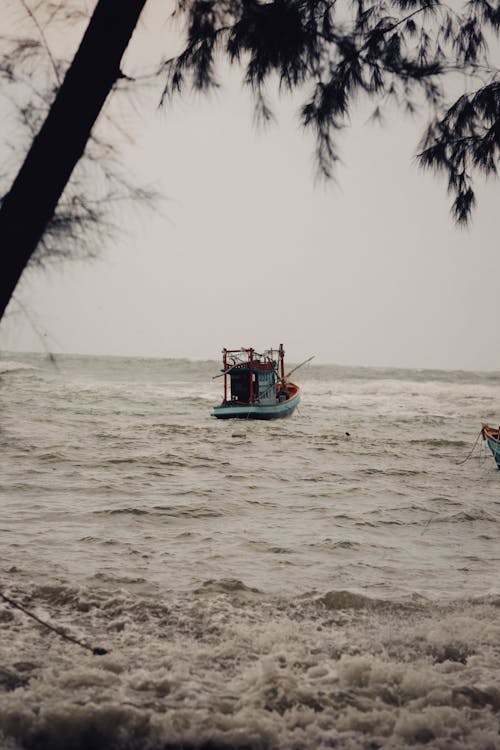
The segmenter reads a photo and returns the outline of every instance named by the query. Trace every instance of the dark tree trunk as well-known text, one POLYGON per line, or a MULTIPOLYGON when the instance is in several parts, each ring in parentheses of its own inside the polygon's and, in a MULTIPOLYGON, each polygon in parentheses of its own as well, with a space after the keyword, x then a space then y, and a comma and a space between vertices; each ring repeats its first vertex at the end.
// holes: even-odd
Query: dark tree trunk
POLYGON ((3 315, 22 273, 36 248, 54 212, 61 195, 71 176, 73 170, 82 155, 94 124, 115 82, 120 76, 120 63, 136 25, 146 0, 99 0, 78 50, 39 133, 35 138, 24 162, 9 192, 5 197, 0 209, 0 320, 3 315))

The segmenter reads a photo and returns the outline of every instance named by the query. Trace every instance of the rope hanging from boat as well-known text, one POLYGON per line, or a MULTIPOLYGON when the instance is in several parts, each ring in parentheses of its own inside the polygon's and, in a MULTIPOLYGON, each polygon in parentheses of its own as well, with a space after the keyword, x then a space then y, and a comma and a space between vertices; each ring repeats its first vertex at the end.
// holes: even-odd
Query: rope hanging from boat
POLYGON ((456 463, 456 465, 462 465, 466 463, 472 456, 478 442, 483 433, 483 429, 481 429, 478 434, 470 452, 465 459, 456 463))
POLYGON ((95 655, 105 655, 109 653, 109 651, 101 647, 94 647, 64 632, 61 628, 52 625, 41 619, 22 605, 9 597, 2 592, 0 592, 0 598, 10 606, 21 611, 44 627, 54 632, 62 638, 79 646, 89 651, 95 655))

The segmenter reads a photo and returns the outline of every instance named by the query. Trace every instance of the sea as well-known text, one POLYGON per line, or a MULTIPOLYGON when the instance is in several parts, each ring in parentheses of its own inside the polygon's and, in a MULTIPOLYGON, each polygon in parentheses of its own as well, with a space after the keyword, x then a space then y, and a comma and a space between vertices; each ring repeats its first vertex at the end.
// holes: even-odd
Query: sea
POLYGON ((500 422, 500 374, 306 365, 293 374, 303 397, 295 415, 279 421, 217 420, 210 413, 223 394, 218 361, 1 353, 0 367, 0 750, 366 750, 412 748, 495 750, 500 748, 500 474, 480 435, 482 424, 500 422))

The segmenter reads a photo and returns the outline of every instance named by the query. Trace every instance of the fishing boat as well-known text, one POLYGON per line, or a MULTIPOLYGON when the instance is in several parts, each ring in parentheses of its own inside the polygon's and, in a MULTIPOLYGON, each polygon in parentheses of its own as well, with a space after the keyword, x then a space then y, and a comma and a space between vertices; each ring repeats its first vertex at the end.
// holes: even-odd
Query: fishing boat
POLYGON ((500 428, 494 428, 488 425, 483 425, 481 431, 482 437, 487 443, 494 458, 498 468, 500 469, 500 428))
POLYGON ((223 366, 220 374, 214 377, 224 377, 224 391, 222 403, 213 408, 213 416, 220 419, 227 419, 231 418, 268 420, 286 417, 292 414, 300 402, 300 388, 287 379, 296 369, 312 359, 312 356, 285 375, 284 348, 281 343, 278 349, 269 349, 260 354, 252 348, 230 349, 223 349, 223 366))

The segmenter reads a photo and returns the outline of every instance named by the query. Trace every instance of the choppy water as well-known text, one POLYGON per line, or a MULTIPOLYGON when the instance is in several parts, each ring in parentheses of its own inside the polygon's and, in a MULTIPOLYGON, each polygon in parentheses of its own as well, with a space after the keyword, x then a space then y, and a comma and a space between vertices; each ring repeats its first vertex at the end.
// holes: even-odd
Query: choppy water
POLYGON ((492 374, 380 370, 309 366, 296 373, 303 392, 300 410, 292 418, 273 423, 216 421, 209 410, 221 397, 217 362, 70 357, 57 358, 57 368, 38 355, 3 354, 0 358, 0 439, 1 451, 0 582, 4 596, 83 643, 110 651, 100 657, 46 628, 4 600, 0 605, 0 747, 42 750, 115 750, 325 748, 500 748, 500 475, 477 435, 482 423, 500 421, 500 376, 492 374))

